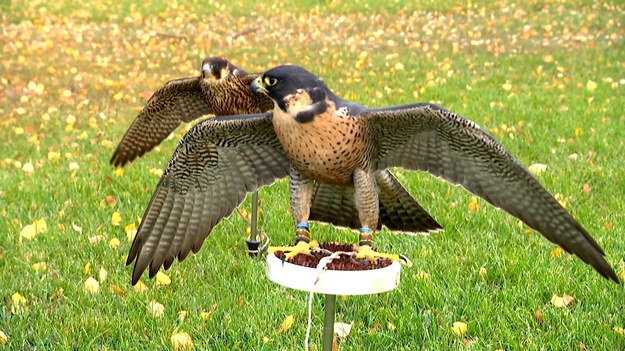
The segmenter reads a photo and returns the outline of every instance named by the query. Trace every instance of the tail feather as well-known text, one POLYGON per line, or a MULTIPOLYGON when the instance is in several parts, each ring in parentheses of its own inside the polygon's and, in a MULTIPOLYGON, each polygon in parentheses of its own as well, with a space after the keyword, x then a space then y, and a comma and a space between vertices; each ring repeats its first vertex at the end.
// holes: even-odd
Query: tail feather
MULTIPOLYGON (((379 191, 380 213, 377 230, 384 224, 390 230, 409 233, 425 233, 443 229, 412 197, 390 171, 378 171, 375 176, 379 191)), ((361 227, 357 209, 354 202, 354 186, 343 186, 317 182, 309 219, 328 223, 338 226, 342 226, 357 229, 361 227)))

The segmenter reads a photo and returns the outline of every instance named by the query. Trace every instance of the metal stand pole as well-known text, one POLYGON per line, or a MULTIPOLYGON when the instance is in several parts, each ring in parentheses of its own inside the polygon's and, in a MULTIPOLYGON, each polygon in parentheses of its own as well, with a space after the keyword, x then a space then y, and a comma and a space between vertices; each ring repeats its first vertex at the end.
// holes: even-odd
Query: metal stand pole
POLYGON ((248 253, 250 257, 255 257, 259 255, 259 248, 261 241, 257 237, 257 232, 258 198, 258 192, 253 192, 251 199, 252 204, 251 217, 251 230, 250 237, 246 241, 248 249, 248 253))
POLYGON ((323 351, 332 351, 332 345, 334 330, 335 309, 336 301, 336 295, 325 294, 325 312, 323 332, 323 351))

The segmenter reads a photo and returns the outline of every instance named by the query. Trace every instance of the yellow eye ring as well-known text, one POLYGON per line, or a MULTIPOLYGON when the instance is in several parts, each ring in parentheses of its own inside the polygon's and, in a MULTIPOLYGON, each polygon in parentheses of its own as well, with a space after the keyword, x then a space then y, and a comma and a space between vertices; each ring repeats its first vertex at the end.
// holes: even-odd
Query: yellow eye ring
POLYGON ((263 81, 266 86, 273 86, 277 84, 278 83, 278 79, 269 76, 265 76, 263 81))

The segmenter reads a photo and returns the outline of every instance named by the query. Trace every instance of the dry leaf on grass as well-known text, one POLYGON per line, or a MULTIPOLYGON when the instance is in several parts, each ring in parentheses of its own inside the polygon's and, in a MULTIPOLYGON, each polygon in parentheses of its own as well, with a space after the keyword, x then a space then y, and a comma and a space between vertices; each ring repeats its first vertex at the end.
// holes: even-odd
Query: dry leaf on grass
POLYGON ((353 324, 351 323, 349 324, 340 322, 336 322, 334 325, 334 334, 339 338, 345 339, 350 334, 353 324))
POLYGON ((293 315, 288 315, 283 321, 280 326, 278 332, 280 334, 285 332, 289 330, 293 325, 295 320, 295 316, 293 315))
POLYGON ((571 296, 567 294, 563 294, 561 297, 555 294, 552 297, 551 302, 554 306, 558 308, 562 308, 567 306, 574 302, 574 298, 571 296))
POLYGON ((120 213, 116 211, 116 212, 113 213, 111 217, 111 225, 115 226, 119 226, 121 222, 122 218, 120 213))
POLYGON ((462 322, 454 322, 451 329, 454 334, 458 336, 463 336, 468 331, 468 327, 466 323, 462 322))
POLYGON ((170 340, 172 344, 174 350, 177 351, 189 350, 193 348, 193 343, 189 334, 185 332, 176 332, 171 336, 170 340))
POLYGON ((154 300, 148 304, 148 312, 153 316, 158 318, 159 317, 163 316, 164 312, 164 305, 163 305, 158 302, 154 300))
POLYGON ((91 277, 89 277, 84 283, 84 290, 89 293, 94 294, 98 293, 100 288, 100 283, 95 279, 91 277))
POLYGON ((171 284, 171 280, 168 275, 160 271, 156 274, 155 279, 155 285, 158 286, 165 286, 171 284))

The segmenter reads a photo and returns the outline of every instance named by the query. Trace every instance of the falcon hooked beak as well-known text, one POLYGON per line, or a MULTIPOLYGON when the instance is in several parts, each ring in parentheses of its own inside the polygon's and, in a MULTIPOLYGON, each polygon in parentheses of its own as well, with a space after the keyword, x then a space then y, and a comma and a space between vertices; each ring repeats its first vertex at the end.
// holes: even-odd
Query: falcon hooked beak
POLYGON ((258 76, 255 80, 254 79, 250 85, 250 90, 253 92, 258 93, 262 93, 266 95, 268 94, 268 91, 262 81, 262 76, 258 76))

